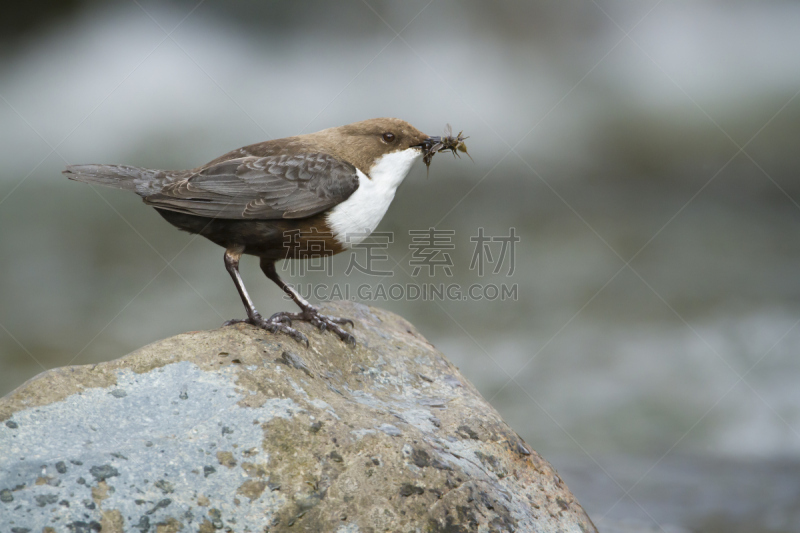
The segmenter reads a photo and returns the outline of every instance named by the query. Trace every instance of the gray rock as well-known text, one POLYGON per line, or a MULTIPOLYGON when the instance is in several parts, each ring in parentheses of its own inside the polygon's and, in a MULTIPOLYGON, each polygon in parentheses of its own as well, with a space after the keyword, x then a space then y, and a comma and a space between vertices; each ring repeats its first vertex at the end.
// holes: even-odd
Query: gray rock
POLYGON ((404 320, 387 312, 355 304, 328 304, 328 313, 354 318, 358 347, 350 348, 333 335, 320 333, 302 323, 298 326, 311 339, 309 348, 243 324, 210 331, 187 333, 149 345, 121 359, 95 365, 59 368, 43 373, 0 400, 0 479, 0 530, 137 532, 216 531, 303 531, 343 533, 393 531, 457 533, 470 531, 597 532, 594 526, 551 465, 530 449, 450 362, 404 320))

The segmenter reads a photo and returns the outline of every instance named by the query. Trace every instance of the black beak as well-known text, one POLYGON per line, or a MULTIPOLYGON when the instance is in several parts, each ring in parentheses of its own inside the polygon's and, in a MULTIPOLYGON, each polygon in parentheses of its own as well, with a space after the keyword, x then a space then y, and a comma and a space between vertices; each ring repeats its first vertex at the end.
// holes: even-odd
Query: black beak
POLYGON ((422 147, 423 153, 423 161, 428 168, 434 154, 444 149, 444 144, 441 137, 432 135, 416 146, 422 147))
POLYGON ((442 143, 442 138, 438 136, 429 137, 420 143, 414 146, 422 147, 424 153, 428 153, 432 152, 433 147, 442 143))

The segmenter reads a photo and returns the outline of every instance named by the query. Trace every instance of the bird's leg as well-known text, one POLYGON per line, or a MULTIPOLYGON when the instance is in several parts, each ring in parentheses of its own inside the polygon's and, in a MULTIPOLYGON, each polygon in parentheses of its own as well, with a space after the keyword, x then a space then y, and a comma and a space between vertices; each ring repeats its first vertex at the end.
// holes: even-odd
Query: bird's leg
POLYGON ((298 313, 279 312, 272 316, 269 320, 286 320, 290 322, 294 320, 308 321, 322 331, 330 330, 337 334, 341 340, 355 346, 355 337, 340 326, 344 324, 354 325, 352 320, 321 314, 318 309, 307 301, 295 290, 280 278, 275 267, 275 262, 267 259, 262 259, 260 264, 263 271, 268 278, 274 282, 285 292, 289 295, 302 311, 298 313))
MULTIPOLYGON (((238 292, 245 307, 249 322, 254 322, 262 318, 260 314, 255 308, 253 303, 245 287, 238 268, 240 259, 244 248, 243 246, 235 246, 225 250, 224 259, 225 267, 232 278, 238 292)), ((230 321, 231 322, 243 322, 240 320, 230 321)))
POLYGON ((242 246, 236 246, 226 249, 224 256, 225 267, 231 276, 238 291, 246 310, 248 318, 245 320, 229 320, 222 325, 227 326, 233 324, 243 322, 265 329, 273 333, 280 331, 288 334, 297 340, 308 344, 307 338, 303 334, 286 324, 281 320, 265 320, 255 308, 253 303, 244 285, 238 269, 239 263, 244 247, 242 246))

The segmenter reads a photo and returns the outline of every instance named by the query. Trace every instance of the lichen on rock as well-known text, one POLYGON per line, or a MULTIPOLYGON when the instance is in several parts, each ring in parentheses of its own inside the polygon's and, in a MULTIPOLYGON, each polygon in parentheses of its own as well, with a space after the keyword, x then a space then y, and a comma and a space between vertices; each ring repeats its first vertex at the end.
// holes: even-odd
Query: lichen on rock
POLYGON ((0 401, 0 529, 115 532, 240 531, 304 531, 325 532, 414 531, 435 533, 479 531, 592 532, 596 529, 553 468, 521 439, 456 368, 406 321, 385 311, 343 302, 326 306, 330 313, 354 318, 357 347, 345 346, 337 337, 300 326, 311 341, 309 347, 243 324, 210 331, 187 333, 149 345, 123 358, 97 365, 55 369, 37 376, 0 401))

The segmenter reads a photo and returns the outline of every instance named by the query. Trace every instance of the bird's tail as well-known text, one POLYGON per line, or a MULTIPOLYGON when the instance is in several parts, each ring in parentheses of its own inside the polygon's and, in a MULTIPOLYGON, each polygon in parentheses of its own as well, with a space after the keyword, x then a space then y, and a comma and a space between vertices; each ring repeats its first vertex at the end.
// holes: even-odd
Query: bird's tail
POLYGON ((82 182, 91 183, 132 191, 143 197, 159 192, 171 179, 164 171, 121 165, 86 164, 84 165, 69 165, 62 173, 70 179, 82 182))

